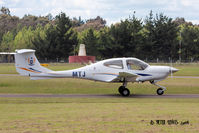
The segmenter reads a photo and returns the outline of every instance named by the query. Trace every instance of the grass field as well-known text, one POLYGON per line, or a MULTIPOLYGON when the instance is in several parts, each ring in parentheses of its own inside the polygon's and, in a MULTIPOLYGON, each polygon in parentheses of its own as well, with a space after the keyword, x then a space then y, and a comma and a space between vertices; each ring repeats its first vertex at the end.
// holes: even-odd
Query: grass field
MULTIPOLYGON (((164 133, 168 132, 175 133, 185 133, 189 132, 194 133, 199 133, 199 99, 183 98, 176 99, 172 98, 170 99, 158 98, 154 99, 150 98, 128 98, 119 97, 115 98, 0 98, 0 133, 33 133, 38 132, 42 133, 71 132, 80 132, 84 133, 91 132, 96 132, 105 133, 103 132, 114 133, 132 132, 139 133, 152 133, 157 132, 164 133), (169 125, 166 120, 177 120, 179 123, 175 124, 169 125), (156 120, 164 120, 166 121, 165 125, 157 125, 156 120), (189 124, 180 125, 180 122, 189 121, 189 124), (154 125, 150 125, 151 119, 154 123, 154 125)), ((55 79, 31 81, 28 77, 14 76, 0 76, 0 94, 13 94, 11 93, 30 94, 109 94, 118 94, 117 88, 122 84, 112 84, 85 80, 71 79, 55 79)), ((174 79, 169 78, 160 82, 160 84, 167 87, 165 94, 199 94, 199 79, 188 79, 184 78, 180 79, 172 78, 174 79)), ((142 84, 134 83, 135 84, 129 83, 128 87, 133 94, 156 94, 157 87, 147 83, 142 84)), ((181 70, 175 74, 177 76, 199 76, 199 64, 174 64, 175 67, 181 70)), ((49 68, 55 70, 62 70, 80 67, 80 64, 50 64, 49 68)), ((14 64, 0 64, 0 74, 16 74, 14 64)))
POLYGON ((189 132, 194 133, 199 133, 199 112, 198 114, 199 107, 198 105, 199 99, 148 99, 114 98, 109 99, 105 98, 101 99, 91 98, 0 98, 0 132, 7 133, 13 132, 22 133, 32 133, 39 132, 43 133, 56 132, 80 132, 85 133, 89 132, 112 133, 121 133, 125 132, 138 133, 152 133, 156 132, 163 133, 169 132, 174 133, 185 133, 189 132), (170 125, 166 122, 169 120, 177 120, 179 123, 170 125), (160 124, 159 126, 156 122, 156 120, 164 120, 166 121, 165 125, 160 124), (189 124, 180 125, 180 123, 185 121, 189 121, 189 124), (150 125, 151 120, 155 122, 154 125, 150 125))
MULTIPOLYGON (((118 90, 117 88, 122 84, 120 83, 110 83, 96 82, 87 80, 75 79, 58 79, 36 80, 30 80, 29 77, 13 76, 6 76, 2 77, 1 75, 0 80, 0 93, 28 93, 33 94, 31 93, 60 94, 118 94, 118 90)), ((166 94, 199 94, 199 84, 198 79, 190 79, 178 78, 180 79, 173 78, 169 78, 165 80, 160 82, 159 83, 159 84, 167 87, 166 94)), ((128 86, 132 94, 156 94, 156 91, 157 87, 147 82, 142 84, 136 83, 129 83, 128 86)))

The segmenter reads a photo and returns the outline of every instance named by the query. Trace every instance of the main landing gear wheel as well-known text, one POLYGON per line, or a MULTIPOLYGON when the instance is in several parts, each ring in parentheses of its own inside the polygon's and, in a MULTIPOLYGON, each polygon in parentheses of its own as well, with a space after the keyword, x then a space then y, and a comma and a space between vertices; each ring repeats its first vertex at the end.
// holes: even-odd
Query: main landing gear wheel
POLYGON ((161 88, 159 88, 158 90, 157 88, 157 93, 158 95, 162 95, 164 92, 165 91, 161 88))
POLYGON ((124 89, 123 89, 121 94, 123 94, 121 95, 126 97, 130 95, 130 91, 126 88, 124 89))
POLYGON ((130 93, 129 89, 125 88, 125 86, 120 86, 118 90, 121 95, 126 97, 130 95, 130 93))
POLYGON ((125 86, 120 86, 118 89, 119 93, 122 94, 122 90, 125 89, 125 86))

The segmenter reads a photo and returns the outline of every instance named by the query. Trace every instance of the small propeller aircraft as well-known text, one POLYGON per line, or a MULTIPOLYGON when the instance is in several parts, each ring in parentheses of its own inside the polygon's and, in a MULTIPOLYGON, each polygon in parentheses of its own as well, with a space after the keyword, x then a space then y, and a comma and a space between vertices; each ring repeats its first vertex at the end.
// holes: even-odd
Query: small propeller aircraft
POLYGON ((35 55, 35 50, 29 49, 20 49, 22 50, 18 50, 14 53, 15 59, 15 63, 16 69, 19 74, 23 76, 28 76, 33 80, 43 79, 62 78, 77 78, 106 82, 111 82, 115 83, 118 82, 123 84, 118 89, 119 93, 123 96, 129 96, 131 92, 127 88, 127 83, 130 82, 138 82, 142 83, 146 81, 148 81, 152 84, 158 86, 157 93, 158 95, 162 95, 166 89, 166 87, 156 84, 157 82, 165 79, 171 73, 177 72, 179 70, 175 68, 167 66, 151 66, 143 61, 140 60, 136 58, 115 58, 103 60, 96 63, 79 68, 71 70, 61 71, 54 71, 41 66, 37 59, 35 55))

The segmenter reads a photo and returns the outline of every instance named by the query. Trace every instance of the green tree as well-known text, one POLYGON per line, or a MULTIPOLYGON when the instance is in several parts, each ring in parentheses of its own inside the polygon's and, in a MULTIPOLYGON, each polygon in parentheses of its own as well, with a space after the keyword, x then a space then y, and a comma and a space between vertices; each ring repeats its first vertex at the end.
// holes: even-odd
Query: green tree
POLYGON ((122 21, 119 23, 111 26, 110 30, 110 34, 113 41, 112 44, 112 49, 113 57, 135 56, 138 57, 139 55, 138 56, 139 50, 138 52, 140 46, 143 42, 142 31, 142 24, 141 20, 136 18, 134 13, 133 17, 129 17, 131 18, 124 20, 126 21, 122 21))
POLYGON ((98 39, 96 35, 96 31, 91 28, 89 29, 84 31, 82 35, 82 38, 81 43, 85 44, 86 45, 86 49, 87 55, 98 56, 99 54, 97 47, 97 43, 98 39))
POLYGON ((77 36, 76 32, 72 29, 72 24, 70 19, 63 13, 62 13, 57 16, 56 17, 55 24, 56 25, 48 24, 43 27, 40 25, 37 26, 34 32, 34 39, 32 43, 33 43, 34 49, 38 50, 37 51, 37 55, 42 59, 56 60, 57 58, 62 59, 60 58, 65 59, 69 56, 73 49, 73 45, 77 44, 77 36))
POLYGON ((126 55, 129 56, 134 56, 139 58, 143 58, 143 54, 146 52, 142 51, 141 46, 142 48, 142 44, 144 44, 144 39, 143 34, 144 36, 143 31, 144 33, 143 29, 142 20, 135 17, 135 11, 133 17, 129 18, 129 28, 127 28, 131 30, 131 37, 130 46, 126 47, 125 51, 126 51, 130 52, 126 55), (133 50, 134 48, 134 51, 129 51, 129 49, 133 50))
POLYGON ((56 46, 54 48, 54 52, 56 57, 59 58, 64 58, 68 57, 73 49, 73 45, 76 45, 77 43, 77 33, 73 30, 72 25, 72 24, 71 20, 67 17, 65 13, 60 13, 60 14, 56 16, 55 22, 56 26, 57 36, 54 37, 56 46))
POLYGON ((143 47, 143 48, 146 52, 147 55, 149 59, 155 59, 168 60, 169 58, 176 59, 178 58, 178 42, 177 38, 179 29, 176 23, 171 20, 173 19, 166 16, 161 13, 156 15, 155 19, 153 16, 152 10, 149 15, 150 16, 145 19, 145 24, 144 28, 146 29, 145 34, 145 40, 146 38, 145 44, 143 47))
MULTIPOLYGON (((12 31, 17 29, 17 25, 19 20, 19 18, 15 16, 11 16, 6 14, 0 14, 0 43, 2 40, 3 34, 7 33, 8 31, 12 32, 14 32, 12 31)), ((16 33, 15 34, 16 36, 16 33)))
POLYGON ((49 52, 48 54, 49 50, 48 47, 49 43, 47 42, 50 40, 47 40, 46 36, 48 24, 44 27, 40 26, 42 25, 37 25, 36 29, 34 31, 34 36, 32 42, 33 46, 33 50, 34 48, 37 52, 36 53, 36 55, 41 59, 49 58, 49 52))
POLYGON ((28 27, 25 27, 23 28, 19 31, 15 37, 14 41, 14 45, 15 49, 20 49, 29 48, 33 48, 33 44, 32 42, 34 38, 34 29, 33 31, 32 27, 26 28, 28 27))
POLYGON ((114 54, 113 51, 114 53, 113 48, 113 41, 111 37, 109 31, 110 33, 110 28, 106 27, 105 28, 100 30, 99 35, 98 44, 97 42, 98 46, 98 48, 97 46, 99 53, 100 56, 99 57, 100 59, 105 58, 112 58, 114 54))
POLYGON ((15 49, 14 44, 13 46, 14 38, 14 34, 11 32, 9 31, 3 35, 2 40, 0 47, 1 51, 6 52, 13 52, 15 49))
POLYGON ((166 60, 170 58, 175 59, 178 57, 177 50, 178 43, 177 38, 178 29, 177 24, 172 21, 172 18, 165 16, 161 13, 160 15, 156 14, 155 23, 154 35, 155 35, 156 42, 153 48, 153 51, 151 51, 157 54, 157 56, 155 57, 166 60))
POLYGON ((182 25, 182 34, 181 32, 182 38, 182 59, 185 60, 189 60, 187 61, 193 60, 191 61, 196 60, 198 60, 199 58, 199 28, 198 26, 188 25, 184 24, 186 25, 182 25))
POLYGON ((153 16, 153 12, 151 10, 149 16, 148 15, 144 21, 145 23, 143 30, 143 36, 145 40, 144 42, 141 46, 141 51, 144 51, 145 53, 144 55, 143 53, 143 58, 146 59, 152 60, 154 59, 154 55, 152 53, 152 48, 153 46, 156 42, 155 35, 154 37, 155 33, 155 24, 153 16))

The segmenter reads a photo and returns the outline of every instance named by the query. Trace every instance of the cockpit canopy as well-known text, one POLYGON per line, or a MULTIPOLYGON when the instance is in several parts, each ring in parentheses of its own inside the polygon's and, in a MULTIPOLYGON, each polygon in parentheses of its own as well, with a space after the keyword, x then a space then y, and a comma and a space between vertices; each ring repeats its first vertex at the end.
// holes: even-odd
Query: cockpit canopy
POLYGON ((123 65, 122 60, 111 60, 113 61, 108 61, 104 63, 104 65, 111 68, 122 69, 123 69, 123 65))
POLYGON ((134 58, 127 58, 125 59, 119 59, 111 60, 104 62, 104 66, 117 69, 123 69, 125 65, 129 70, 145 70, 149 65, 146 63, 138 59, 134 58))

